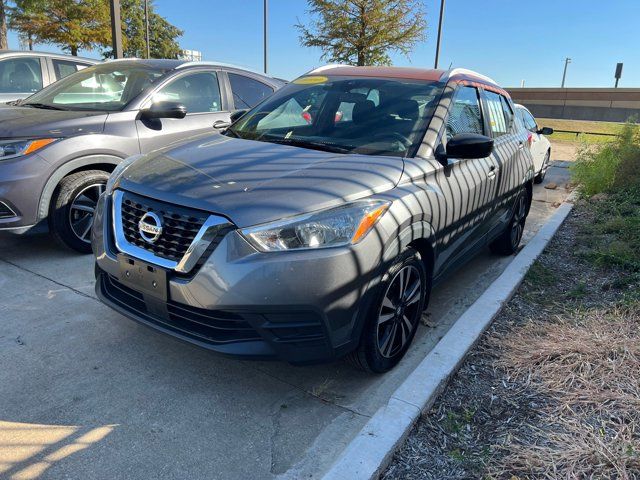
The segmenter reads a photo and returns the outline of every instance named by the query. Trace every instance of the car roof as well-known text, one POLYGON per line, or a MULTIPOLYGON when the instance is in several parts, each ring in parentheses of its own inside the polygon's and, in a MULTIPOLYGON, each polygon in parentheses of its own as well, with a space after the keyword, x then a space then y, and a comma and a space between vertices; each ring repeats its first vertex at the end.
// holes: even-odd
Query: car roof
POLYGON ((480 84, 484 87, 491 87, 488 89, 499 91, 499 93, 509 95, 495 81, 488 77, 472 70, 460 68, 456 68, 448 70, 434 69, 426 69, 411 67, 369 66, 331 65, 321 67, 317 68, 307 73, 307 75, 313 75, 322 74, 322 75, 375 77, 419 80, 444 82, 453 81, 472 84, 480 84))
POLYGON ((103 62, 101 60, 84 57, 75 56, 58 53, 37 51, 27 50, 2 50, 0 53, 0 58, 4 57, 17 56, 43 56, 47 57, 60 58, 70 60, 75 60, 95 64, 103 62))

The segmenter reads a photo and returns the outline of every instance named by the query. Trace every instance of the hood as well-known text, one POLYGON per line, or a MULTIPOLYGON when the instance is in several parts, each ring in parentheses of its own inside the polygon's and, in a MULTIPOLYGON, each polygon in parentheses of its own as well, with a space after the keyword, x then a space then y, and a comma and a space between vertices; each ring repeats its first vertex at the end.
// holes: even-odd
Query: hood
POLYGON ((17 138, 55 136, 61 137, 102 132, 107 114, 103 112, 92 112, 72 111, 52 110, 28 107, 12 106, 0 106, 0 138, 17 138))
POLYGON ((119 183, 121 188, 144 195, 226 216, 239 227, 246 227, 341 204, 391 189, 398 183, 403 171, 403 160, 399 157, 336 154, 304 148, 233 138, 215 134, 171 149, 149 154, 137 160, 126 169, 119 183))

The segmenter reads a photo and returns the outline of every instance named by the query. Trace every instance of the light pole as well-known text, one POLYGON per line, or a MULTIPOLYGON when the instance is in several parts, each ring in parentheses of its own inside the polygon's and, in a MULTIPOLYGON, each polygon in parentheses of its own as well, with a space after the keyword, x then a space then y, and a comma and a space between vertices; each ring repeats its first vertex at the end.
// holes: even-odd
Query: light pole
POLYGON ((562 80, 561 87, 561 88, 565 88, 565 84, 567 69, 569 63, 571 63, 571 60, 568 56, 565 60, 565 62, 562 80))
POLYGON ((145 32, 146 54, 146 58, 149 59, 150 57, 150 49, 149 26, 149 5, 148 0, 145 0, 144 4, 145 10, 145 32))
POLYGON ((120 0, 110 0, 111 27, 112 33, 112 46, 113 50, 114 58, 123 58, 122 37, 122 33, 120 11, 120 0))
POLYGON ((264 0, 263 30, 264 38, 263 37, 264 59, 264 73, 267 74, 268 68, 268 0, 264 0))
POLYGON ((437 42, 435 56, 434 68, 437 69, 438 67, 439 56, 440 52, 441 36, 442 30, 443 20, 445 5, 445 0, 441 0, 439 20, 437 38, 437 42))

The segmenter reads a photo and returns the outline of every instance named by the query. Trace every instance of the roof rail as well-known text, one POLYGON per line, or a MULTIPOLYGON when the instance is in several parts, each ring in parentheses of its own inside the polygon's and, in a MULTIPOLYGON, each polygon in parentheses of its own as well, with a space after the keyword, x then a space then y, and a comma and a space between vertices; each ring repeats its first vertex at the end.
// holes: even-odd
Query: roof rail
POLYGON ((315 68, 305 73, 304 75, 307 75, 315 73, 319 73, 325 70, 338 67, 352 67, 352 65, 336 64, 326 64, 326 65, 315 68))
POLYGON ((228 63, 211 61, 186 61, 174 68, 180 69, 188 67, 197 66, 214 66, 232 68, 248 71, 257 74, 264 76, 270 76, 262 72, 260 72, 251 68, 228 63))
POLYGON ((125 58, 110 58, 105 60, 105 62, 110 62, 108 63, 116 62, 134 60, 140 60, 140 58, 136 57, 127 57, 125 58))
POLYGON ((497 86, 499 84, 489 77, 469 69, 461 68, 454 68, 447 71, 443 74, 443 77, 449 78, 457 74, 463 74, 475 76, 483 80, 493 84, 497 86))

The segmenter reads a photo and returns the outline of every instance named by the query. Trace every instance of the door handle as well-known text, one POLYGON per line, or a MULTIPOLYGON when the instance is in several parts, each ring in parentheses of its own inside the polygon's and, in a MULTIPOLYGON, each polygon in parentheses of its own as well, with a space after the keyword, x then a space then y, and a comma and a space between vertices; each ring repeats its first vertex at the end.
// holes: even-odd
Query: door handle
POLYGON ((524 142, 520 141, 518 144, 518 149, 523 149, 524 147, 524 142))
POLYGON ((489 173, 487 175, 488 178, 492 180, 496 177, 496 173, 494 168, 490 169, 489 173))
POLYGON ((213 123, 213 128, 216 129, 223 129, 229 127, 231 124, 231 122, 223 120, 218 120, 213 123))

